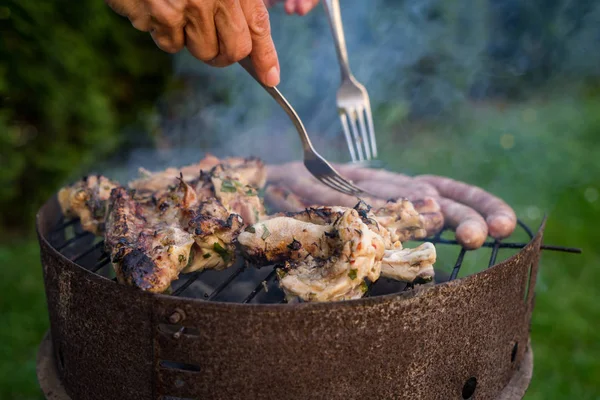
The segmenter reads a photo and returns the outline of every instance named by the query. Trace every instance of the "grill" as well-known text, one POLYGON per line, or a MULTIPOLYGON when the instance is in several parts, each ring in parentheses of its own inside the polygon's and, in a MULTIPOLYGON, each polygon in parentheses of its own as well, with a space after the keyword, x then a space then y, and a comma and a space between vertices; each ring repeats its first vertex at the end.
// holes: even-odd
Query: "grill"
MULTIPOLYGON (((247 303, 286 303, 284 293, 277 285, 275 268, 263 267, 258 270, 243 260, 239 260, 233 267, 221 271, 207 270, 182 275, 173 285, 172 296, 179 296, 203 299, 209 301, 221 301, 247 303)), ((109 257, 104 251, 104 241, 83 230, 77 218, 65 221, 61 218, 49 237, 50 244, 64 256, 88 271, 116 281, 109 257)), ((525 247, 528 243, 509 241, 488 241, 479 249, 469 251, 459 245, 457 241, 444 238, 449 231, 445 229, 433 237, 417 240, 421 242, 428 241, 438 245, 450 246, 459 248, 457 256, 449 275, 436 270, 436 283, 451 281, 457 278, 467 253, 484 252, 486 248, 491 250, 487 264, 488 268, 495 265, 500 249, 514 250, 513 254, 525 247)), ((414 288, 415 285, 383 278, 370 285, 365 297, 396 293, 414 288)), ((558 246, 541 245, 541 249, 575 253, 579 253, 581 249, 558 246)), ((518 219, 518 225, 529 241, 534 238, 534 232, 523 222, 518 219)))
POLYGON ((242 262, 224 271, 203 271, 185 275, 173 284, 171 295, 155 295, 117 284, 101 240, 82 230, 77 220, 63 221, 56 199, 52 197, 40 210, 37 221, 51 329, 39 349, 38 378, 47 398, 108 399, 295 399, 316 398, 339 399, 389 398, 466 399, 521 399, 531 378, 533 358, 529 343, 529 327, 533 303, 539 256, 541 249, 574 252, 580 249, 542 245, 544 221, 535 232, 522 222, 510 241, 490 241, 474 252, 463 249, 443 231, 429 240, 439 249, 435 283, 410 285, 381 278, 369 287, 366 298, 342 302, 287 304, 277 282, 274 268, 255 268, 242 262), (457 279, 471 258, 479 271, 457 279))

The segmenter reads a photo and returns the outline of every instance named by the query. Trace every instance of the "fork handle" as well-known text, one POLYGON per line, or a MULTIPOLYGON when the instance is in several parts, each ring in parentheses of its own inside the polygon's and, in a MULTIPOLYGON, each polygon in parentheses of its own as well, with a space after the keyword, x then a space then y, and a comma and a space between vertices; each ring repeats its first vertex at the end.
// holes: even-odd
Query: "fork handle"
POLYGON ((239 63, 272 97, 284 110, 294 125, 297 130, 303 146, 304 151, 314 151, 311 141, 301 120, 293 108, 276 87, 269 87, 263 84, 260 80, 253 65, 250 57, 249 56, 239 61, 239 63))
POLYGON ((339 3, 339 0, 323 0, 323 4, 332 32, 335 46, 338 58, 340 64, 342 80, 349 79, 352 75, 350 70, 346 45, 339 3))

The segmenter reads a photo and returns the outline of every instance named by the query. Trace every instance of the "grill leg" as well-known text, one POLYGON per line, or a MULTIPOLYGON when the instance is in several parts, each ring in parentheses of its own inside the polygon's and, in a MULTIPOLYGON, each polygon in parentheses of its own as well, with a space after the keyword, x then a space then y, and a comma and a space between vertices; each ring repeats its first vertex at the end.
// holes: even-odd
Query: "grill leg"
POLYGON ((36 371, 39 385, 44 395, 47 400, 72 400, 67 394, 58 374, 58 371, 56 367, 52 343, 49 332, 47 332, 42 341, 38 350, 37 359, 36 371))

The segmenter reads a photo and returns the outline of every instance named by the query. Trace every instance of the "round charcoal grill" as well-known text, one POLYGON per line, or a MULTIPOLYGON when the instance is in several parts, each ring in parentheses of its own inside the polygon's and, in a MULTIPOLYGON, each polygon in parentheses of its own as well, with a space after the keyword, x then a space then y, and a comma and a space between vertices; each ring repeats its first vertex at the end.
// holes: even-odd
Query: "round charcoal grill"
POLYGON ((171 295, 155 295, 117 284, 109 259, 103 251, 103 240, 83 231, 77 220, 63 220, 55 197, 41 208, 37 223, 51 327, 50 334, 39 349, 38 375, 43 391, 52 399, 203 399, 208 398, 237 399, 302 399, 309 398, 346 399, 383 398, 414 399, 521 398, 530 382, 533 361, 528 342, 535 281, 541 249, 579 252, 573 249, 542 245, 543 222, 536 234, 522 222, 513 237, 524 236, 524 241, 489 241, 476 251, 467 251, 442 232, 428 240, 439 248, 456 248, 451 261, 438 255, 435 284, 411 285, 382 278, 370 286, 365 298, 343 302, 286 304, 273 267, 256 268, 243 262, 222 271, 207 270, 181 276, 172 286, 171 295), (457 280, 466 259, 476 256, 479 272, 457 280), (497 262, 501 252, 505 259, 497 262))

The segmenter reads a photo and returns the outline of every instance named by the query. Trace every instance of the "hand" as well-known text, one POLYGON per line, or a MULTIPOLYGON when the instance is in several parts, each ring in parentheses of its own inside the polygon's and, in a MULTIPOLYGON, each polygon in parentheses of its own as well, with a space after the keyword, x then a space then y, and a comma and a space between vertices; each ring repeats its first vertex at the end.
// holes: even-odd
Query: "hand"
MULTIPOLYGON (((166 52, 175 53, 186 47, 194 57, 212 66, 223 67, 230 65, 250 55, 260 80, 267 86, 276 86, 280 80, 280 68, 277 55, 271 35, 268 12, 264 0, 105 0, 114 11, 127 17, 136 29, 150 33, 157 46, 166 52)), ((307 9, 304 0, 287 0, 286 7, 288 2, 293 4, 293 10, 300 13, 307 9)))
POLYGON ((319 0, 264 0, 266 6, 269 7, 277 3, 281 2, 285 2, 284 9, 289 14, 297 13, 299 15, 305 15, 313 9, 319 2, 319 0))

